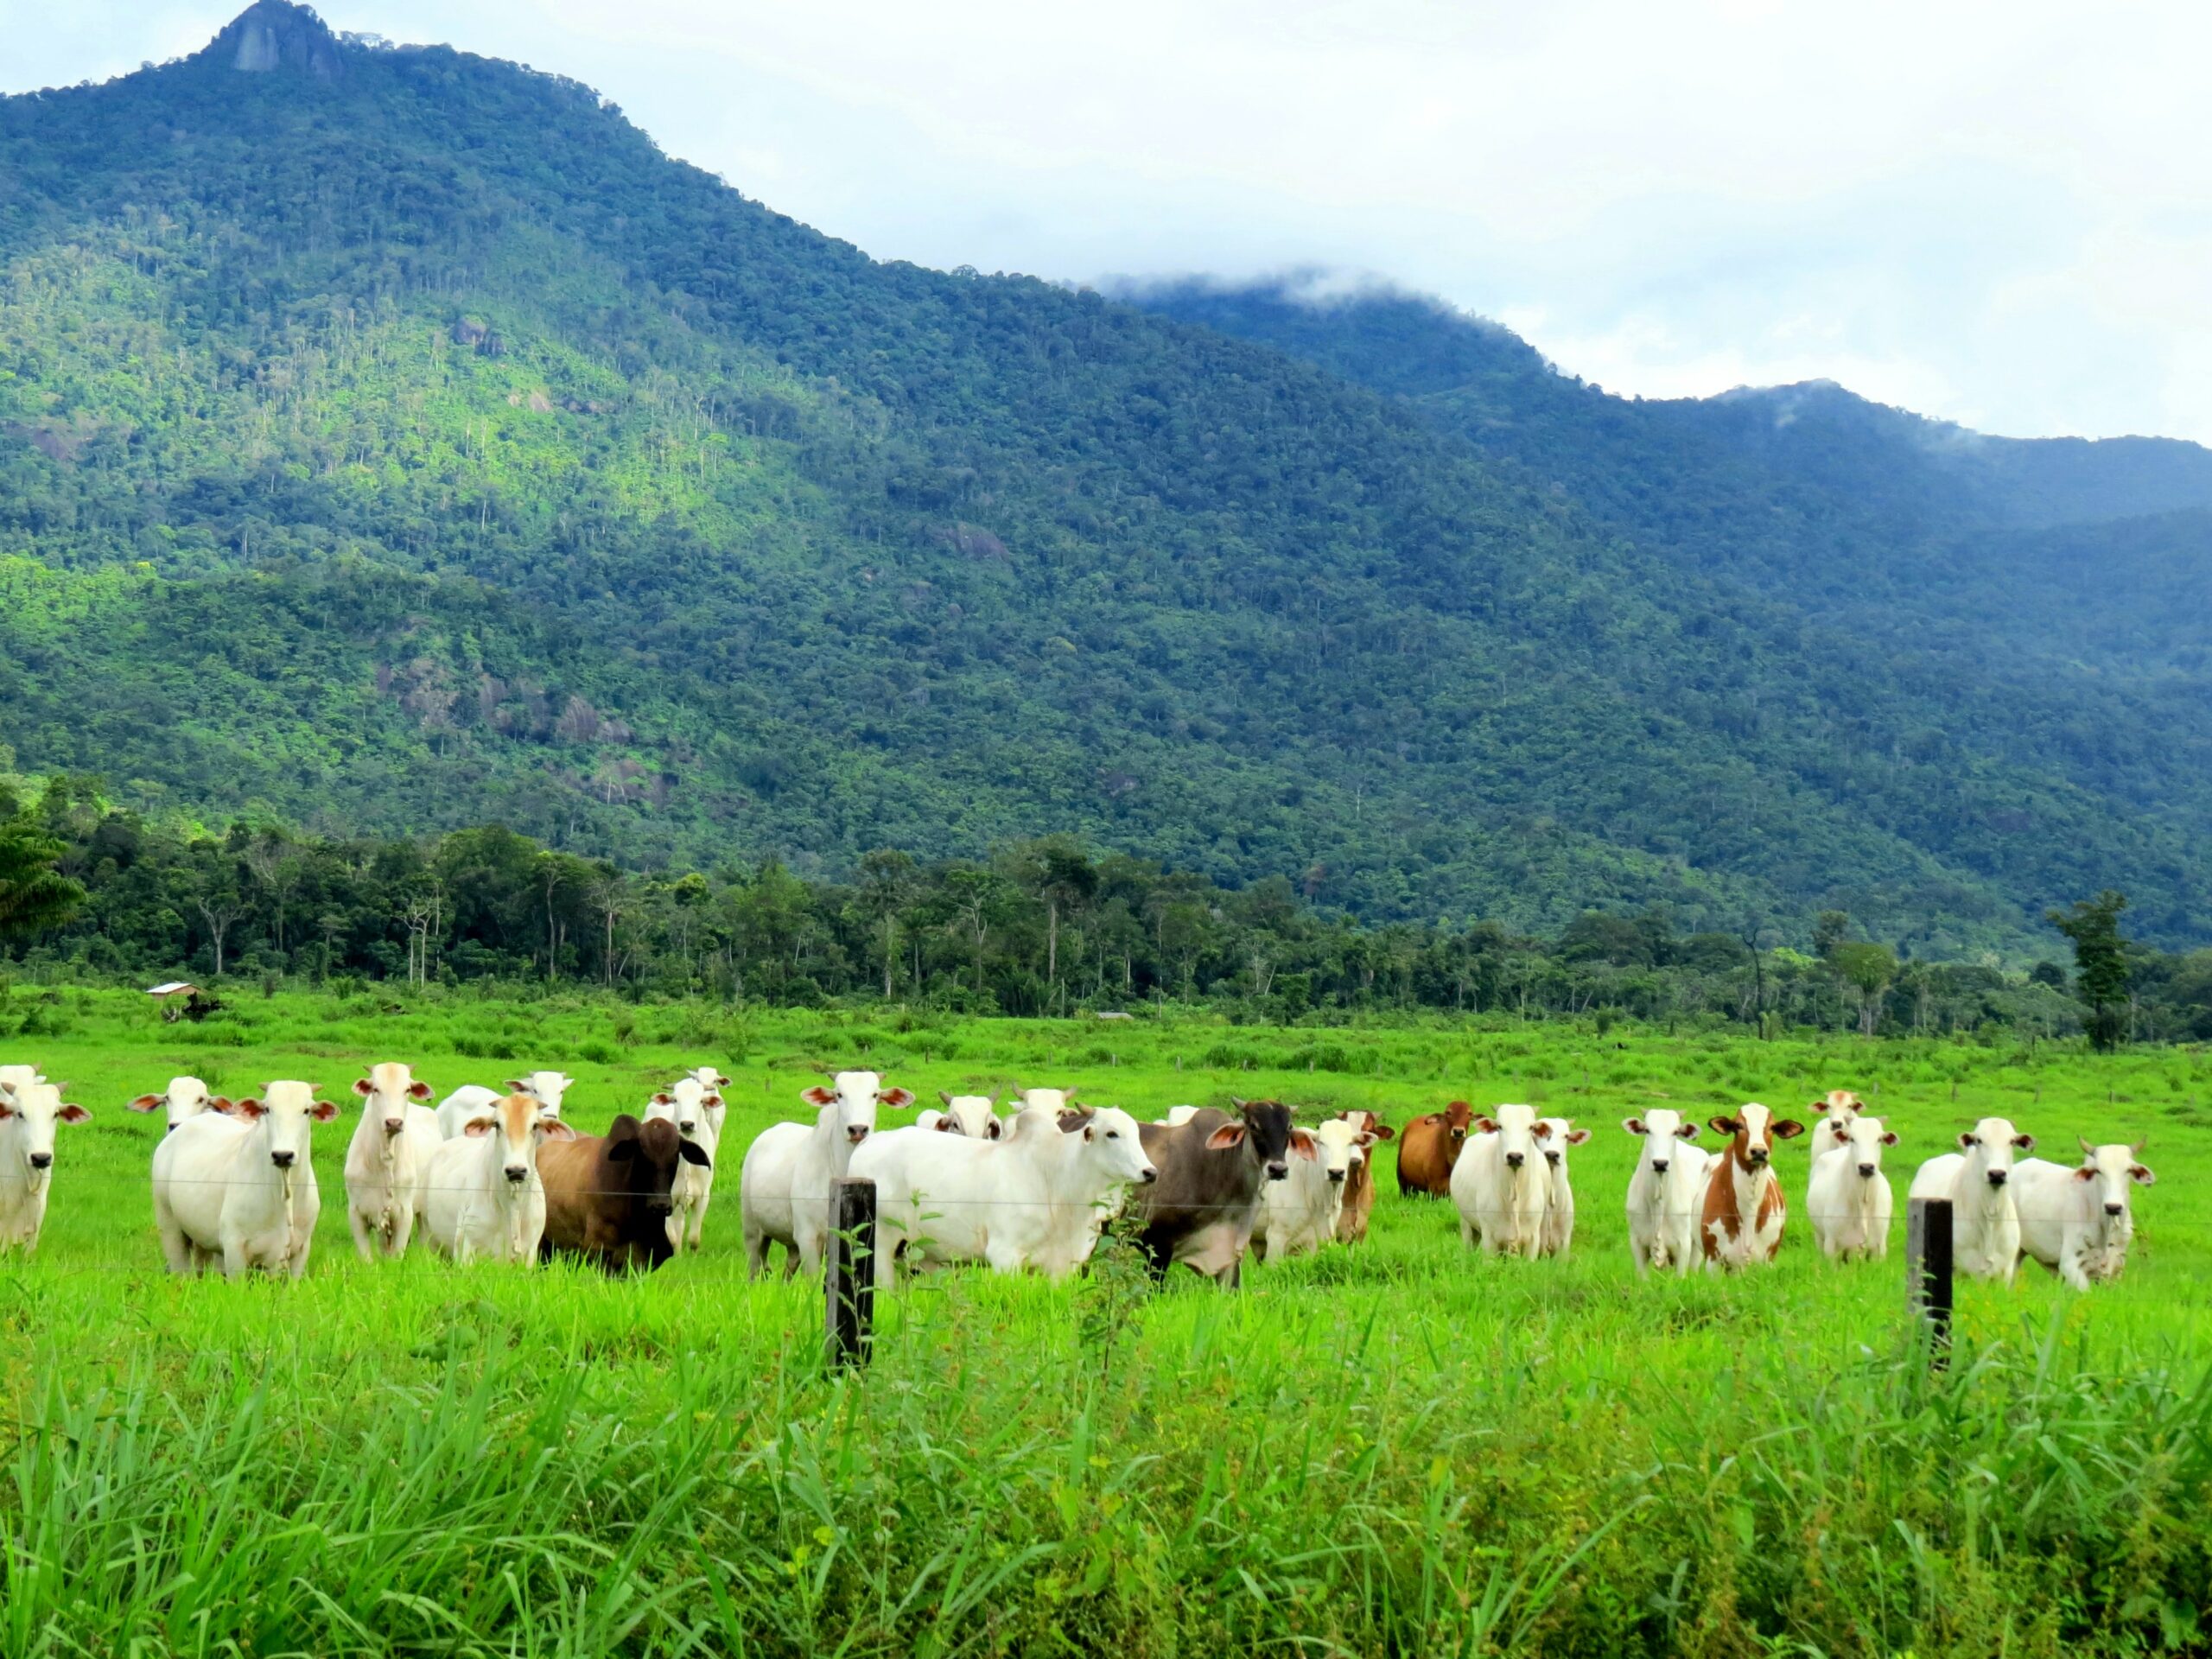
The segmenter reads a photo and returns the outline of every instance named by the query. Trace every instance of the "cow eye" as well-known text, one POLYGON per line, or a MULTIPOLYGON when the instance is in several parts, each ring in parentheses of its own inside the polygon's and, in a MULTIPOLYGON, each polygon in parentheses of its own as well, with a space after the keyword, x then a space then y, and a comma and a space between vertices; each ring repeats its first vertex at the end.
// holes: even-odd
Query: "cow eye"
POLYGON ((1109 1130, 1106 1135, 1106 1138, 1112 1139, 1119 1139, 1118 1131, 1109 1130))

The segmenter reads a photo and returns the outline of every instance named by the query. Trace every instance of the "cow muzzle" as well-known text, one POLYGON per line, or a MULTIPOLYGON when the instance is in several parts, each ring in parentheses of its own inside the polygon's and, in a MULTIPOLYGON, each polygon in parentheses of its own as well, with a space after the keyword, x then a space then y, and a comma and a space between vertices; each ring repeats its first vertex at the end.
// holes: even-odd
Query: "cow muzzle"
POLYGON ((864 1141, 869 1134, 868 1128, 864 1126, 849 1126, 846 1131, 849 1142, 856 1145, 864 1141))
POLYGON ((1762 1147, 1755 1147, 1748 1153, 1746 1161, 1751 1168, 1760 1168, 1767 1166, 1770 1162, 1770 1154, 1768 1149, 1762 1147))
POLYGON ((687 1137, 696 1136, 697 1124, 691 1122, 683 1122, 677 1126, 681 1134, 687 1137))
POLYGON ((49 1152, 37 1152, 29 1154, 28 1161, 32 1169, 43 1171, 51 1167, 54 1161, 54 1154, 49 1152))
POLYGON ((1993 1169, 1986 1172, 1987 1184, 1993 1188, 1999 1188, 2005 1186, 2008 1180, 2008 1171, 1993 1169))
POLYGON ((1287 1161, 1269 1162, 1266 1166, 1266 1175, 1270 1181, 1280 1181, 1287 1179, 1288 1173, 1288 1166, 1287 1161))
POLYGON ((508 1183, 518 1185, 526 1179, 528 1172, 525 1166, 518 1165, 509 1165, 505 1167, 504 1173, 508 1183))
POLYGON ((1148 1185, 1155 1183, 1158 1179, 1158 1171, 1155 1167, 1147 1166, 1138 1177, 1139 1183, 1148 1185))
POLYGON ((1871 1163, 1861 1163, 1857 1167, 1859 1178, 1872 1179, 1878 1172, 1878 1166, 1871 1163))
POLYGON ((2125 1214, 2125 1205, 2116 1203, 2108 1203, 2104 1207, 2104 1212, 2109 1217, 2117 1218, 2125 1214))
POLYGON ((1517 1152, 1505 1154, 1504 1161, 1509 1167, 1517 1170, 1523 1166, 1525 1160, 1524 1154, 1517 1152))
POLYGON ((288 1169, 292 1167, 296 1161, 296 1154, 291 1151, 272 1151, 271 1155, 272 1165, 280 1169, 288 1169))
POLYGON ((1663 1175, 1669 1171, 1670 1165, 1668 1160, 1653 1160, 1649 1166, 1654 1173, 1663 1175))
POLYGON ((1340 1185, 1346 1180, 1347 1172, 1344 1170, 1332 1169, 1328 1172, 1328 1179, 1331 1183, 1340 1185))
POLYGON ((1561 1154, 1556 1152, 1547 1152, 1545 1155, 1547 1162, 1553 1167, 1557 1167, 1562 1163, 1561 1154))
POLYGON ((404 1119, 388 1118, 384 1121, 385 1132, 389 1135, 397 1135, 404 1128, 404 1119))

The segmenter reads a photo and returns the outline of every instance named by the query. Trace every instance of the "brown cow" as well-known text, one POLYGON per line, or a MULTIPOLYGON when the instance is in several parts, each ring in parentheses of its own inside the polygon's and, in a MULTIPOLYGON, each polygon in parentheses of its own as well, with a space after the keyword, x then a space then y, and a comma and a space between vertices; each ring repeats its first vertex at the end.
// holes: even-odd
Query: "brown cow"
MULTIPOLYGON (((1361 1157, 1351 1166, 1346 1177, 1344 1192, 1334 1235, 1338 1241, 1349 1243, 1364 1240, 1376 1194, 1370 1157, 1361 1157)), ((1378 1140, 1394 1139, 1394 1131, 1370 1109, 1346 1109, 1337 1116, 1378 1140)))
POLYGON ((546 1223, 540 1246, 541 1260, 560 1250, 595 1260, 608 1272, 655 1268, 674 1253, 668 1236, 675 1174, 681 1161, 711 1168, 711 1158, 697 1142, 684 1140, 674 1122, 661 1118, 645 1122, 626 1113, 616 1117, 607 1135, 551 1141, 538 1149, 537 1164, 546 1198, 546 1223))
POLYGON ((1704 1198, 1700 1231, 1706 1262, 1730 1270, 1774 1259, 1777 1254, 1787 1213, 1783 1192, 1770 1163, 1774 1139, 1791 1139, 1804 1133, 1804 1125, 1794 1120, 1775 1120, 1768 1107, 1751 1102, 1732 1116, 1715 1116, 1707 1126, 1728 1141, 1712 1166, 1704 1198))
POLYGON ((1155 1278, 1164 1278, 1173 1263, 1181 1262, 1228 1289, 1241 1283, 1241 1267, 1264 1204, 1263 1183, 1287 1179, 1290 1156, 1314 1159, 1316 1146, 1309 1132, 1293 1127, 1289 1107, 1274 1100, 1234 1101, 1236 1118, 1213 1108, 1200 1110, 1181 1125, 1140 1124, 1142 1150, 1157 1172, 1156 1181, 1132 1192, 1131 1204, 1141 1223, 1141 1242, 1155 1278))
POLYGON ((1429 1114, 1409 1123, 1400 1137, 1396 1163, 1398 1181, 1402 1195, 1450 1196, 1452 1173, 1474 1119, 1471 1107, 1465 1101, 1453 1101, 1444 1112, 1429 1114))

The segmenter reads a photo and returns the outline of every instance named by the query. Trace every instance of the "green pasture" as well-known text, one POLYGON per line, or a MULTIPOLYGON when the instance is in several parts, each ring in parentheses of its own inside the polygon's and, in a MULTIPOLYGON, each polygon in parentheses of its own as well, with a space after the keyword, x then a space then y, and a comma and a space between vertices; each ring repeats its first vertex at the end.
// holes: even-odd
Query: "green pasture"
MULTIPOLYGON (((54 1205, 38 1256, 0 1266, 2 1653, 33 1654, 2088 1654, 2204 1650, 2211 1643, 2212 1055, 2163 1048, 2097 1060, 2075 1050, 1447 1022, 1313 1030, 1236 1027, 1193 1013, 1115 1022, 970 1020, 916 1013, 774 1012, 419 991, 245 997, 207 1027, 162 1026, 142 996, 16 987, 0 1013, 0 1062, 36 1061, 95 1117, 62 1130, 54 1205), (760 1127, 791 1115, 817 1065, 869 1065, 918 1093, 1065 1084, 1149 1117, 1179 1102, 1273 1094, 1319 1113, 1370 1105, 1394 1124, 1451 1100, 1526 1100, 1594 1130, 1575 1157, 1578 1244, 1565 1262, 1482 1262, 1460 1249, 1449 1205, 1401 1200, 1387 1167, 1369 1243, 1248 1272, 1241 1294, 1183 1280, 1154 1295, 1120 1255, 1065 1287, 954 1273, 892 1299, 867 1373, 823 1374, 820 1285, 744 1282, 737 1255, 736 1162, 760 1127), (567 1116, 591 1130, 690 1065, 721 1065, 733 1105, 706 1251, 650 1278, 354 1261, 342 1213, 351 1078, 376 1058, 407 1059, 439 1090, 556 1065, 577 1077, 567 1116), (1830 1268, 1796 1216, 1778 1266, 1740 1279, 1637 1283, 1619 1211, 1635 1147, 1618 1119, 1662 1103, 1704 1116, 1751 1098, 1789 1109, 1836 1085, 1866 1095, 1904 1139, 1891 1155, 1901 1238, 1887 1263, 1830 1268), (2075 1135, 2149 1141, 2136 1252, 2124 1282, 2079 1297, 2031 1268, 2012 1290, 1964 1285, 1954 1367, 1931 1380, 1902 1310, 1902 1196, 1912 1166, 1982 1113, 2004 1113, 2064 1159, 2075 1135), (324 1216, 306 1283, 175 1281, 161 1272, 145 1180, 160 1122, 121 1106, 183 1071, 236 1094, 285 1077, 319 1083, 346 1117, 316 1132, 324 1216)), ((1803 1141, 1780 1154, 1802 1212, 1803 1141)))

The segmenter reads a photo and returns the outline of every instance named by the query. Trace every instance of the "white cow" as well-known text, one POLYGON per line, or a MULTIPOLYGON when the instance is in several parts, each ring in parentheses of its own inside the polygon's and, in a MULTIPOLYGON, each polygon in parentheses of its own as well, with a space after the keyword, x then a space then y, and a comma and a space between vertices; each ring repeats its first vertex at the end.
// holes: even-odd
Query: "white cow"
POLYGON ((927 1109, 919 1114, 913 1127, 927 1130, 964 1135, 972 1138, 994 1139, 1001 1137, 1006 1127, 994 1113, 994 1102, 986 1096, 954 1096, 942 1090, 939 1095, 944 1110, 927 1109))
POLYGON ((1260 1218, 1251 1235, 1251 1246, 1262 1260, 1274 1261, 1314 1251, 1334 1238, 1349 1179, 1354 1169, 1363 1163, 1375 1135, 1340 1118, 1332 1118, 1311 1131, 1318 1155, 1312 1159, 1293 1158, 1285 1180, 1263 1182, 1260 1218))
POLYGON ((225 1113, 207 1113, 182 1124, 156 1146, 152 1164, 155 1218, 166 1260, 173 1273, 202 1270, 219 1258, 226 1275, 235 1278, 257 1269, 302 1277, 306 1271, 321 1201, 310 1151, 312 1124, 333 1119, 338 1109, 302 1081, 270 1083, 261 1097, 240 1098, 225 1113))
POLYGON ((1474 1119, 1472 1135, 1452 1166, 1449 1190, 1460 1217, 1463 1243, 1494 1253, 1513 1254, 1533 1259, 1541 1250, 1543 1224, 1549 1201, 1549 1166, 1542 1154, 1552 1132, 1548 1123, 1538 1122, 1531 1106, 1516 1103, 1498 1106, 1492 1116, 1474 1119))
POLYGON ((425 1104, 433 1092, 428 1084, 413 1078, 409 1065, 381 1062, 352 1085, 363 1107, 348 1148, 344 1171, 349 1228, 362 1261, 373 1261, 379 1252, 391 1258, 405 1254, 427 1194, 429 1158, 442 1142, 434 1112, 425 1104))
POLYGON ((726 1108, 722 1095, 701 1082, 702 1068, 678 1079, 671 1089, 653 1095, 643 1116, 647 1120, 661 1118, 674 1123, 682 1139, 697 1146, 709 1160, 704 1165, 679 1161, 671 1188, 672 1208, 666 1224, 671 1245, 680 1255, 687 1247, 696 1252, 699 1249, 713 1184, 714 1169, 726 1108))
POLYGON ((0 1080, 0 1252, 16 1249, 27 1255, 36 1249, 48 1207, 54 1159, 56 1123, 86 1122, 92 1115, 79 1104, 62 1102, 59 1087, 43 1081, 0 1080))
POLYGON ((1569 1253, 1573 1230, 1575 1210, 1567 1161, 1567 1148, 1588 1141, 1590 1130, 1574 1128, 1567 1118, 1548 1117, 1541 1121, 1550 1130, 1542 1145, 1548 1169, 1548 1198, 1541 1234, 1541 1255, 1565 1256, 1569 1253))
POLYGON ((565 1092, 574 1086, 573 1079, 556 1071, 539 1070, 508 1082, 504 1093, 478 1085, 464 1085, 442 1101, 436 1111, 437 1127, 442 1139, 453 1139, 462 1134, 467 1123, 507 1095, 522 1094, 537 1099, 545 1116, 558 1121, 565 1092))
POLYGON ((209 1111, 228 1111, 231 1103, 226 1099, 211 1095, 207 1085, 195 1076, 174 1077, 162 1095, 145 1094, 127 1102, 127 1109, 141 1114, 162 1109, 166 1115, 164 1134, 173 1133, 181 1124, 209 1111))
POLYGON ((2033 1150, 2034 1136, 2017 1132, 2010 1121, 1990 1116, 1958 1137, 1962 1152, 1942 1154, 1923 1163, 1910 1186, 1910 1198, 1949 1199, 1951 1205, 1955 1270, 1974 1277, 2012 1283, 2020 1254, 2020 1222, 2009 1184, 2015 1153, 2033 1150))
POLYGON ((1712 1160, 1710 1154, 1691 1143, 1702 1127, 1671 1109, 1660 1108, 1623 1120, 1623 1129, 1643 1141, 1626 1198, 1631 1255, 1640 1276, 1652 1269, 1688 1274, 1702 1263, 1699 1228, 1712 1160))
POLYGON ((1881 1166, 1884 1147, 1897 1145, 1898 1137, 1878 1118, 1853 1113, 1838 1134, 1839 1117, 1824 1119, 1817 1134, 1827 1149, 1815 1151, 1806 1207, 1816 1244, 1831 1261, 1885 1258, 1893 1211, 1893 1192, 1881 1166))
POLYGON ((747 1149, 741 1171, 741 1229, 749 1276, 766 1271, 767 1245, 773 1241, 785 1245, 786 1277, 803 1268, 810 1274, 818 1269, 830 1230, 828 1206, 832 1181, 847 1173, 855 1148, 874 1130, 880 1107, 902 1108, 912 1103, 912 1095, 904 1088, 884 1089, 879 1073, 856 1071, 836 1073, 830 1086, 816 1085, 802 1091, 802 1099, 818 1109, 815 1124, 781 1122, 762 1132, 747 1149))
POLYGON ((1061 1100, 1060 1090, 1030 1090, 1016 1132, 995 1141, 910 1128, 873 1137, 853 1155, 852 1173, 876 1181, 879 1214, 875 1268, 878 1287, 890 1287, 900 1257, 911 1266, 980 1259, 1003 1274, 1033 1269, 1056 1279, 1072 1272, 1090 1257, 1099 1235, 1111 1193, 1157 1178, 1133 1117, 1110 1106, 1066 1116, 1041 1096, 1061 1100))
POLYGON ((2143 1144, 2093 1146, 2082 1138, 2083 1165, 2071 1168, 2034 1158, 2018 1162, 2011 1182, 2019 1222, 2021 1253, 2056 1271, 2073 1288, 2087 1290, 2094 1283, 2117 1280, 2123 1273, 2133 1233, 2130 1185, 2154 1184, 2156 1174, 2139 1160, 2143 1144))
POLYGON ((536 1161, 543 1138, 573 1139, 575 1130, 547 1113, 541 1099, 519 1091, 499 1101, 463 1124, 461 1135, 441 1143, 432 1154, 424 1225, 433 1246, 461 1264, 480 1260, 529 1264, 536 1260, 545 1224, 546 1198, 536 1161))

